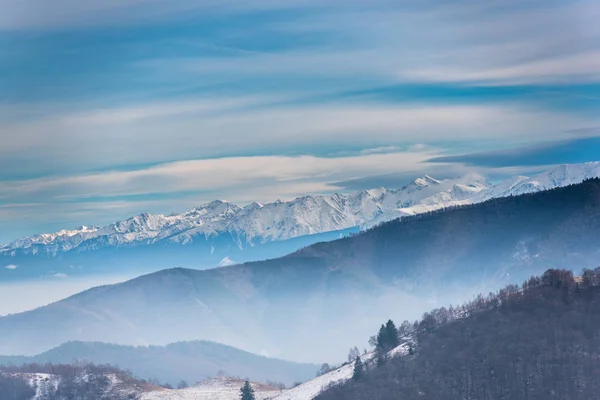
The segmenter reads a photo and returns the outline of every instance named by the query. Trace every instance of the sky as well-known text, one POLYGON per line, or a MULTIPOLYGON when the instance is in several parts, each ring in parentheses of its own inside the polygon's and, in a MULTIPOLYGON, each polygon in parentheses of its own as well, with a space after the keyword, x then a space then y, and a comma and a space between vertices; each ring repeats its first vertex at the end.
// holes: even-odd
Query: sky
POLYGON ((71 277, 62 279, 30 281, 24 282, 0 282, 0 316, 27 311, 58 301, 92 287, 120 283, 135 277, 132 276, 105 276, 78 278, 71 277))
POLYGON ((441 179, 474 171, 496 177, 540 171, 553 164, 600 161, 600 2, 593 0, 495 0, 421 1, 253 0, 115 0, 93 1, 65 0, 0 0, 0 153, 0 244, 27 235, 86 225, 102 225, 143 212, 180 212, 217 198, 240 204, 290 199, 307 194, 343 192, 381 186, 400 186, 425 173, 441 179))

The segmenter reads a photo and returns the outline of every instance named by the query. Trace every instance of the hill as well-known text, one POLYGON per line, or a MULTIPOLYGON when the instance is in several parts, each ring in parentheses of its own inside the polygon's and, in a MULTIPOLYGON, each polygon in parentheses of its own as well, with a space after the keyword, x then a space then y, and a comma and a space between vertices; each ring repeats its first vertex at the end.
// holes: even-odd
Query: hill
POLYGON ((155 391, 161 389, 156 386, 135 378, 129 373, 110 366, 100 366, 89 364, 68 365, 64 364, 51 365, 30 364, 17 367, 0 367, 0 398, 8 400, 63 400, 67 399, 88 400, 136 400, 140 399, 141 394, 147 391, 155 391))
POLYGON ((241 377, 263 382, 269 380, 290 385, 297 381, 303 381, 313 377, 319 366, 312 364, 301 364, 260 356, 217 343, 204 341, 174 343, 164 346, 124 346, 101 343, 70 342, 33 357, 0 356, 0 365, 15 365, 37 363, 68 364, 76 361, 104 365, 111 365, 131 371, 135 376, 167 383, 175 387, 182 379, 192 384, 220 374, 241 377))
POLYGON ((520 287, 512 285, 494 294, 479 296, 476 300, 457 308, 441 308, 425 314, 420 321, 405 325, 410 332, 411 354, 394 357, 380 365, 372 364, 356 379, 348 379, 331 387, 316 397, 318 400, 357 399, 385 400, 399 398, 429 400, 488 399, 535 400, 539 399, 584 400, 600 398, 600 267, 594 271, 588 270, 577 280, 569 270, 549 270, 540 277, 531 278, 520 287))
POLYGON ((358 235, 330 242, 316 244, 282 258, 202 271, 175 268, 143 276, 121 284, 94 288, 59 302, 27 312, 0 318, 0 354, 35 354, 70 340, 97 341, 134 345, 163 344, 179 341, 202 339, 227 343, 255 353, 311 362, 335 361, 344 358, 348 348, 361 343, 371 334, 368 328, 391 316, 395 319, 414 319, 437 304, 456 303, 551 268, 590 267, 600 258, 600 180, 594 179, 580 184, 537 193, 494 199, 483 203, 428 213, 389 222, 358 235))

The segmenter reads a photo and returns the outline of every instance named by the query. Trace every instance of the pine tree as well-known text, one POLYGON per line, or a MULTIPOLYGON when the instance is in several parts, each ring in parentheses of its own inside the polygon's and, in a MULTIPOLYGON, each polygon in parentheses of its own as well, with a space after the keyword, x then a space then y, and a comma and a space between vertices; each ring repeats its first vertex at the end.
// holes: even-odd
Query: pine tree
POLYGON ((357 356, 355 360, 354 366, 353 375, 352 379, 356 381, 361 379, 363 375, 364 371, 364 367, 362 362, 359 356, 357 356))
POLYGON ((376 345, 377 349, 382 351, 386 351, 387 349, 388 338, 387 337, 387 331, 384 325, 381 325, 380 329, 377 336, 376 345))
POLYGON ((386 324, 385 328, 387 335, 388 345, 388 349, 392 349, 398 346, 399 345, 398 332, 398 331, 393 321, 390 318, 386 324))
POLYGON ((245 382, 241 389, 240 390, 241 397, 239 398, 242 400, 256 400, 254 391, 249 382, 250 381, 245 381, 245 382))

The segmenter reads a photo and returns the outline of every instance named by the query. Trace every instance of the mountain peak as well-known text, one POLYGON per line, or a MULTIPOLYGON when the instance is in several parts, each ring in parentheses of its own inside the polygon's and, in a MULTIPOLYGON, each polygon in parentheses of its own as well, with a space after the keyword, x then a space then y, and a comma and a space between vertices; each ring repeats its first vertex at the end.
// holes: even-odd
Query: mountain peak
POLYGON ((366 227, 403 216, 421 213, 455 205, 476 203, 493 198, 522 194, 564 186, 600 176, 600 161, 582 164, 556 166, 534 177, 513 177, 496 184, 487 183, 478 175, 440 181, 428 175, 421 176, 400 189, 376 188, 348 194, 335 194, 320 196, 304 196, 284 203, 280 200, 264 205, 254 201, 243 208, 223 200, 214 200, 183 213, 168 216, 146 213, 102 227, 92 226, 82 226, 74 230, 65 230, 22 238, 0 247, 0 253, 13 255, 42 253, 53 255, 78 248, 82 251, 90 251, 105 247, 126 245, 151 244, 156 242, 186 244, 199 240, 206 240, 222 235, 235 238, 237 247, 241 249, 254 244, 358 227, 366 227))
POLYGON ((228 205, 232 204, 226 201, 218 199, 211 201, 201 206, 200 208, 209 209, 213 209, 223 205, 228 205))
POLYGON ((414 182, 421 185, 439 184, 442 182, 428 175, 424 175, 423 177, 419 178, 417 178, 414 182))
POLYGON ((425 176, 417 178, 408 186, 418 187, 422 187, 433 186, 441 184, 442 182, 427 175, 423 175, 425 176))
POLYGON ((258 202, 254 201, 244 207, 245 210, 254 210, 259 209, 263 207, 263 204, 262 204, 258 202))

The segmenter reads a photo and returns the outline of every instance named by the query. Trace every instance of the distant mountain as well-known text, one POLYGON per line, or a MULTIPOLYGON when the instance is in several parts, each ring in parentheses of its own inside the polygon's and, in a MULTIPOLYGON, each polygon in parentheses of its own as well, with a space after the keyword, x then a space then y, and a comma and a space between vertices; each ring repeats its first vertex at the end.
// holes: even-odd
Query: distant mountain
POLYGON ((304 196, 288 202, 278 201, 264 205, 255 202, 245 207, 217 200, 183 213, 174 215, 150 214, 146 213, 102 227, 91 227, 83 226, 73 230, 68 230, 22 238, 1 247, 0 252, 12 255, 27 254, 44 254, 56 256, 61 253, 72 251, 84 252, 110 247, 123 247, 158 243, 188 245, 197 241, 204 242, 224 235, 238 247, 243 248, 268 242, 285 240, 296 237, 346 229, 362 225, 385 213, 416 204, 423 199, 452 187, 452 181, 439 181, 427 176, 418 179, 399 190, 380 189, 368 190, 348 195, 335 194, 327 196, 304 196))
POLYGON ((253 203, 243 207, 223 201, 214 201, 178 215, 143 214, 102 227, 88 226, 22 238, 0 247, 0 263, 17 267, 0 274, 0 279, 29 278, 57 274, 75 275, 87 273, 123 272, 130 271, 148 272, 177 266, 203 269, 220 265, 277 257, 316 242, 335 239, 398 217, 417 214, 451 206, 477 203, 493 198, 530 193, 581 182, 585 179, 600 176, 600 162, 574 165, 563 165, 533 177, 517 177, 495 184, 473 177, 442 181, 426 176, 415 180, 401 189, 378 188, 345 195, 306 196, 287 202, 277 202, 266 204, 253 203))
POLYGON ((131 371, 135 376, 146 379, 158 380, 162 383, 168 383, 175 387, 183 379, 191 384, 222 374, 241 377, 263 382, 269 380, 290 385, 297 381, 302 381, 312 378, 319 367, 315 364, 302 364, 260 356, 218 343, 203 341, 173 343, 166 346, 122 346, 103 343, 69 342, 33 357, 17 356, 0 356, 0 365, 16 365, 37 363, 68 364, 76 361, 104 365, 111 365, 131 371))
POLYGON ((533 277, 522 286, 512 285, 493 295, 483 295, 466 305, 452 309, 442 308, 428 313, 414 325, 410 326, 410 352, 403 351, 383 364, 370 363, 358 380, 351 379, 352 365, 345 367, 345 373, 337 382, 332 379, 342 369, 331 372, 328 381, 334 384, 315 397, 315 385, 309 382, 279 396, 274 400, 356 400, 360 399, 381 400, 394 400, 399 398, 410 400, 508 399, 515 400, 540 399, 581 400, 598 399, 600 391, 600 294, 600 268, 594 272, 588 271, 578 279, 574 278, 571 271, 550 270, 540 277, 533 277))
POLYGON ((177 341, 204 339, 225 343, 259 354, 311 362, 333 361, 345 358, 347 348, 361 343, 372 334, 371 327, 392 316, 396 319, 414 319, 436 304, 455 303, 511 282, 516 282, 548 268, 594 267, 600 258, 600 179, 562 188, 518 196, 497 198, 481 203, 428 213, 389 222, 360 234, 330 242, 316 244, 282 258, 205 270, 171 269, 147 275, 119 284, 91 289, 56 303, 31 311, 0 318, 0 354, 35 354, 70 340, 99 341, 133 345, 165 344, 177 341))

